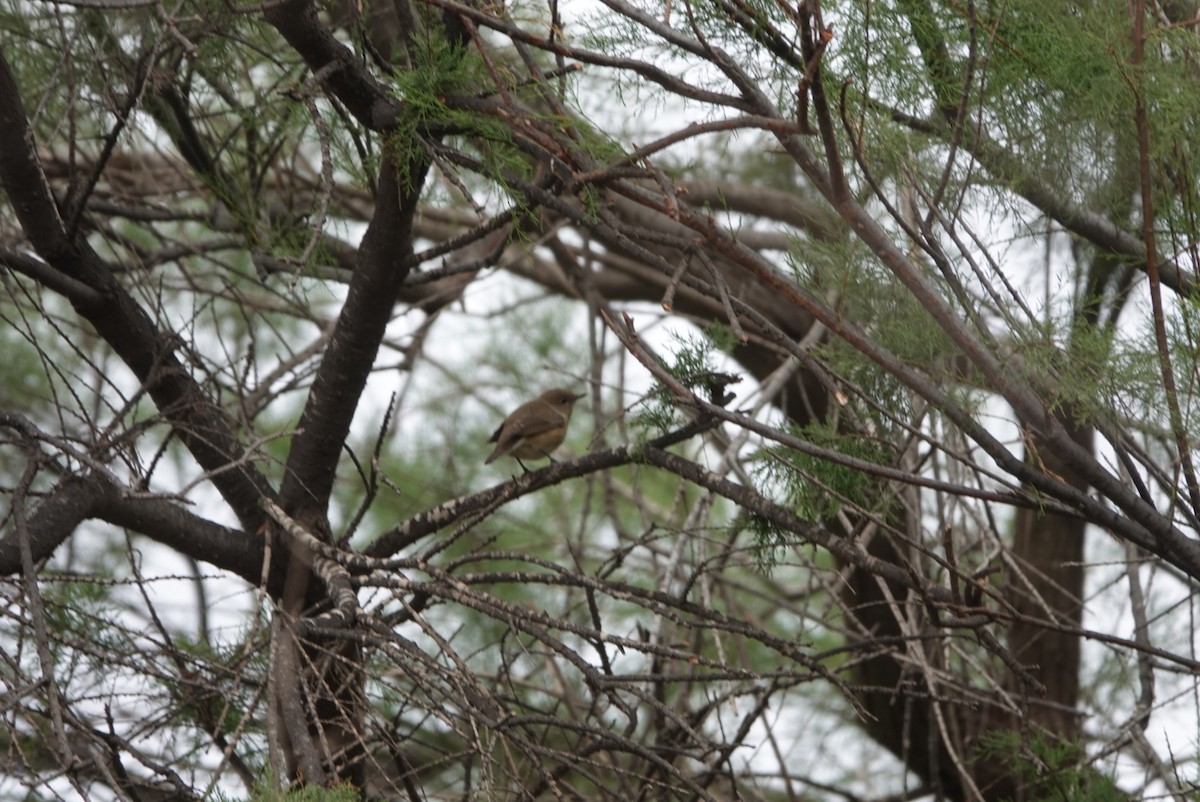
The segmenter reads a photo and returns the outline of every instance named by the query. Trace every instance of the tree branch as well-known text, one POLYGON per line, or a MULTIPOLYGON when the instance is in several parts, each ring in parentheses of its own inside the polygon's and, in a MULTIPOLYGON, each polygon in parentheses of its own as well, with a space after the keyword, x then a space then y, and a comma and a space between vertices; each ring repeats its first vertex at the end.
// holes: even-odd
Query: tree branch
POLYGON ((34 142, 14 76, 0 49, 0 179, 25 233, 38 254, 56 271, 91 288, 94 293, 75 292, 69 297, 76 311, 85 317, 145 386, 160 411, 176 429, 184 443, 247 530, 255 530, 264 517, 257 499, 274 493, 264 477, 255 468, 229 426, 227 416, 194 381, 174 354, 176 345, 157 329, 143 308, 117 282, 110 269, 85 240, 70 240, 34 149, 34 142), (234 470, 221 469, 236 462, 234 470))
MULTIPOLYGON (((27 526, 33 560, 37 562, 48 557, 86 520, 99 520, 131 530, 177 550, 181 553, 235 574, 250 583, 256 584, 261 577, 264 552, 262 537, 226 527, 185 510, 176 502, 165 499, 130 496, 109 478, 97 472, 68 476, 44 497, 28 517, 27 526)), ((21 571, 19 544, 12 532, 0 542, 0 576, 21 571)))
POLYGON ((282 506, 304 521, 305 514, 324 516, 340 456, 353 416, 391 316, 399 290, 410 269, 404 262, 412 251, 412 223, 428 161, 416 160, 407 166, 406 184, 401 188, 395 162, 388 155, 381 164, 375 212, 359 250, 359 261, 348 288, 348 294, 311 389, 289 457, 280 495, 282 506))
POLYGON ((265 19, 272 24, 302 58, 312 71, 361 124, 372 130, 383 130, 402 113, 402 107, 391 98, 385 88, 358 62, 353 53, 340 43, 318 18, 315 6, 310 0, 288 0, 280 3, 268 5, 264 12, 265 19))

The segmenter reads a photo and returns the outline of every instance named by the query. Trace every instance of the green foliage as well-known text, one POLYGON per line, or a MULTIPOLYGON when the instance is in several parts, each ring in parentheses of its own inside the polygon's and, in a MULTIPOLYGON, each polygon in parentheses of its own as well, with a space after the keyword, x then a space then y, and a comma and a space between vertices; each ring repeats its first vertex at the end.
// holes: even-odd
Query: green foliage
POLYGON ((992 730, 984 735, 978 750, 981 759, 1004 762, 1026 785, 1026 798, 1032 802, 1123 802, 1128 799, 1109 779, 1084 765, 1086 755, 1080 746, 1041 732, 1028 733, 1009 730, 992 730))
POLYGON ((362 797, 361 790, 346 784, 340 784, 330 788, 313 785, 307 785, 297 788, 278 790, 273 787, 274 783, 265 780, 253 790, 248 802, 358 802, 362 797))
POLYGON ((110 602, 110 587, 101 582, 75 581, 68 580, 47 585, 41 590, 48 628, 54 632, 81 638, 85 635, 96 638, 105 627, 98 627, 98 623, 109 621, 117 612, 110 602))
POLYGON ((263 637, 263 630, 255 630, 248 626, 241 632, 241 637, 223 641, 196 640, 187 632, 172 632, 171 645, 189 658, 181 676, 176 679, 167 674, 155 679, 169 694, 181 720, 195 724, 199 730, 210 731, 215 728, 223 732, 245 731, 250 733, 259 732, 261 721, 247 713, 255 709, 255 696, 265 679, 270 651, 264 643, 256 643, 248 650, 246 640, 263 637), (243 681, 230 686, 222 683, 220 678, 235 670, 243 681))
MULTIPOLYGON (((682 385, 706 398, 714 374, 717 370, 713 361, 713 351, 722 348, 721 343, 729 340, 722 334, 720 326, 708 329, 703 336, 686 333, 672 332, 674 347, 670 354, 671 360, 663 365, 667 372, 682 385)), ((647 394, 640 409, 629 419, 633 427, 642 431, 645 439, 664 433, 680 425, 678 411, 672 400, 674 393, 670 388, 660 385, 647 394)))
POLYGON ((748 513, 741 521, 752 535, 754 542, 752 551, 758 570, 770 574, 779 563, 784 550, 794 545, 795 537, 764 516, 754 513, 748 513))
MULTIPOLYGON (((480 112, 474 103, 481 88, 495 83, 477 48, 456 46, 443 36, 428 36, 416 41, 410 51, 412 67, 392 77, 396 93, 403 102, 404 112, 388 134, 388 147, 393 149, 401 183, 407 187, 412 178, 406 172, 414 157, 422 154, 429 138, 440 138, 474 161, 469 170, 459 172, 456 179, 474 192, 482 194, 498 190, 504 193, 507 203, 524 209, 529 201, 523 193, 509 188, 511 179, 533 179, 534 167, 528 156, 512 144, 513 119, 480 112)), ((531 115, 536 115, 540 124, 570 132, 571 138, 602 164, 624 158, 624 151, 613 139, 581 117, 563 117, 547 112, 535 86, 520 83, 514 78, 507 91, 523 99, 531 115)), ((599 206, 602 202, 593 187, 580 190, 586 207, 599 206)), ((506 68, 502 62, 492 68, 504 76, 506 68)), ((523 233, 518 225, 516 235, 523 233)))
POLYGON ((8 291, 0 297, 0 351, 5 355, 0 369, 0 382, 4 388, 5 404, 11 408, 28 412, 53 406, 70 407, 68 399, 57 397, 57 388, 47 375, 48 370, 53 369, 60 373, 75 369, 75 361, 63 352, 56 354, 54 364, 50 366, 38 346, 56 336, 54 329, 46 323, 36 305, 49 303, 50 293, 34 289, 30 283, 11 277, 8 281, 8 291))
POLYGON ((714 348, 724 353, 731 353, 739 343, 738 338, 729 326, 716 322, 714 322, 705 329, 705 336, 714 348))
MULTIPOLYGON (((47 631, 53 635, 50 641, 52 659, 57 664, 70 666, 58 676, 60 682, 81 682, 92 687, 109 682, 112 676, 109 656, 128 652, 128 632, 120 624, 121 608, 113 599, 113 586, 103 581, 91 582, 73 577, 64 577, 55 582, 43 581, 40 587, 47 631), (73 646, 84 642, 94 648, 77 651, 73 646)), ((12 645, 33 636, 32 630, 16 619, 0 621, 0 638, 12 645)), ((20 654, 25 661, 37 661, 36 649, 11 647, 13 655, 20 654)))
MULTIPOLYGON (((502 140, 508 137, 505 127, 469 112, 450 108, 446 102, 446 96, 469 90, 480 67, 478 56, 438 38, 419 41, 412 49, 413 69, 398 72, 393 78, 396 94, 404 101, 404 112, 386 140, 395 154, 394 162, 403 171, 423 147, 422 140, 431 133, 469 132, 478 137, 502 140)), ((403 173, 399 177, 402 186, 409 188, 413 177, 403 173)))
POLYGON ((1122 60, 1130 50, 1128 10, 1121 5, 1101 2, 1089 3, 1087 13, 1076 13, 1065 7, 1050 9, 1034 0, 1019 0, 1008 4, 987 22, 997 28, 999 37, 989 52, 989 79, 999 82, 998 87, 1019 92, 1014 100, 1036 102, 1072 119, 1091 118, 1100 110, 1126 108, 1130 100, 1128 83, 1122 72, 1122 60))
POLYGON ((443 105, 446 96, 473 93, 485 81, 485 66, 477 52, 450 42, 444 37, 431 35, 418 39, 411 50, 412 69, 398 71, 394 77, 394 84, 403 100, 412 107, 416 116, 433 120, 442 119, 443 114, 451 115, 446 119, 453 119, 453 115, 443 105))
MULTIPOLYGON (((411 51, 412 69, 395 73, 393 81, 397 94, 404 101, 404 112, 388 136, 388 144, 395 152, 397 169, 404 171, 424 147, 423 140, 430 136, 451 136, 461 138, 465 149, 481 161, 487 175, 498 180, 505 171, 523 171, 528 163, 511 145, 511 129, 507 121, 468 109, 455 107, 451 101, 454 96, 471 96, 489 82, 482 59, 475 49, 457 46, 443 37, 431 36, 417 41, 411 51)), ((404 172, 398 175, 402 186, 409 186, 413 177, 404 172)))
MULTIPOLYGON (((856 322, 879 343, 903 361, 934 374, 944 373, 958 349, 931 316, 892 275, 861 249, 834 244, 807 245, 790 256, 792 272, 798 283, 815 294, 833 299, 842 318, 856 322)), ((831 372, 849 384, 848 395, 866 397, 893 416, 906 419, 910 405, 910 390, 892 374, 840 339, 832 338, 812 352, 831 372)), ((871 421, 880 433, 891 432, 895 425, 889 416, 869 405, 858 404, 855 413, 871 421)))
MULTIPOLYGON (((1191 439, 1200 438, 1200 389, 1191 378, 1200 374, 1200 349, 1196 348, 1197 333, 1200 329, 1200 297, 1194 295, 1181 297, 1179 308, 1180 315, 1169 316, 1166 326, 1168 341, 1184 424, 1191 433, 1191 439)), ((1160 403, 1158 410, 1164 409, 1165 405, 1160 403)), ((1156 360, 1155 367, 1159 367, 1156 360)))
MULTIPOLYGON (((1095 327, 1078 320, 1052 323, 1014 334, 1015 354, 1014 368, 1034 376, 1048 391, 1046 397, 1050 409, 1082 425, 1131 426, 1151 433, 1164 430, 1169 424, 1156 343, 1148 323, 1139 332, 1127 330, 1118 338, 1112 329, 1095 327)), ((1173 354, 1179 363, 1174 366, 1181 377, 1189 374, 1196 357, 1189 332, 1180 331, 1173 344, 1173 354)), ((1180 381, 1180 387, 1190 386, 1184 381, 1180 381)))
MULTIPOLYGON (((780 487, 786 505, 805 520, 824 521, 837 514, 847 502, 859 507, 871 508, 874 504, 876 480, 873 476, 846 465, 779 445, 772 445, 759 451, 755 463, 756 475, 764 487, 780 487)), ((883 465, 891 464, 889 451, 879 440, 856 433, 840 433, 823 423, 813 423, 792 431, 794 435, 818 447, 860 460, 883 465)))
MULTIPOLYGON (((1147 61, 1138 71, 1130 68, 1130 23, 1125 5, 1099 2, 1049 7, 1035 0, 980 5, 973 19, 959 5, 898 0, 894 6, 838 2, 839 35, 829 61, 861 87, 859 116, 879 114, 880 103, 924 119, 936 108, 951 117, 964 95, 963 83, 970 74, 968 119, 1015 155, 1011 169, 1065 189, 1074 197, 1089 198, 1113 175, 1113 162, 1128 157, 1133 139, 1134 91, 1143 91, 1154 110, 1152 146, 1163 157, 1188 140, 1182 133, 1194 128, 1200 92, 1178 90, 1192 82, 1182 74, 1188 59, 1170 55, 1172 49, 1153 40, 1147 45, 1147 61), (921 62, 913 60, 914 41, 920 49, 921 62)), ((942 137, 918 138, 886 124, 886 113, 877 124, 864 119, 865 156, 877 178, 891 178, 887 157, 910 160, 899 166, 934 183, 946 162, 942 137)), ((988 180, 986 172, 952 176, 951 191, 959 180, 988 180)), ((1168 40, 1182 31, 1161 33, 1168 40)))

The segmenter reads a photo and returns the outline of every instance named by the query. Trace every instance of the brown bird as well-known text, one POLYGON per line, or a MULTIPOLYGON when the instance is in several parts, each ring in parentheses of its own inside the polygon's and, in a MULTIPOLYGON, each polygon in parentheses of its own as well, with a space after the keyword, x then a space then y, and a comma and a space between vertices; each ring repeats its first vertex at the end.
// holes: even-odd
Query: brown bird
POLYGON ((583 396, 560 387, 546 392, 537 398, 520 406, 507 417, 488 441, 497 444, 484 463, 489 464, 504 455, 513 456, 527 473, 528 471, 521 459, 551 458, 551 452, 563 442, 575 403, 583 396))

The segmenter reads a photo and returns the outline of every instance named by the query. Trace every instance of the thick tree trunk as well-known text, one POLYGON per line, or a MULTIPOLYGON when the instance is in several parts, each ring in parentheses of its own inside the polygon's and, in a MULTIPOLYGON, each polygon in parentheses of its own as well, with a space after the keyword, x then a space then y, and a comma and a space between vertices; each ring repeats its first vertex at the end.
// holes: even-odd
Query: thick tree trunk
MULTIPOLYGON (((1071 742, 1079 736, 1081 720, 1076 711, 1079 687, 1080 639, 1074 634, 1044 627, 1036 621, 1047 621, 1072 629, 1078 629, 1082 622, 1084 538, 1085 522, 1075 517, 1040 513, 1030 509, 1020 509, 1016 517, 1012 555, 1021 575, 1008 577, 1006 588, 1009 599, 1021 617, 1009 629, 1008 646, 1015 659, 1026 665, 1046 688, 1045 698, 1031 702, 1029 713, 1031 722, 1071 742)), ((1085 490, 1086 484, 1072 469, 1053 456, 1030 453, 1027 458, 1041 469, 1061 476, 1075 486, 1085 490)), ((1092 447, 1093 433, 1091 429, 1073 426, 1069 429, 1074 440, 1089 451, 1092 447)))

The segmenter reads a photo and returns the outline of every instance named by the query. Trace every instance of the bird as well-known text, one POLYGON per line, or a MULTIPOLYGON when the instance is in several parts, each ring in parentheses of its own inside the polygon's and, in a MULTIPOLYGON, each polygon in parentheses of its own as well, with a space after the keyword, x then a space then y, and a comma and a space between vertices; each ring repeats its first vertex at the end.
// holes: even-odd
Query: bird
POLYGON ((545 392, 537 398, 518 407, 499 426, 488 441, 497 443, 494 449, 485 460, 485 464, 489 464, 502 456, 513 456, 525 471, 529 471, 521 459, 551 458, 551 452, 563 442, 574 405, 583 396, 562 388, 555 388, 545 392))

